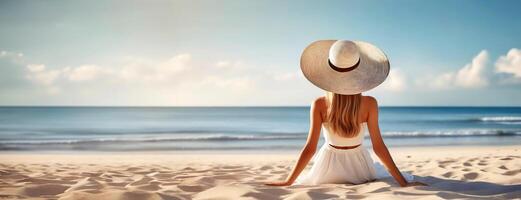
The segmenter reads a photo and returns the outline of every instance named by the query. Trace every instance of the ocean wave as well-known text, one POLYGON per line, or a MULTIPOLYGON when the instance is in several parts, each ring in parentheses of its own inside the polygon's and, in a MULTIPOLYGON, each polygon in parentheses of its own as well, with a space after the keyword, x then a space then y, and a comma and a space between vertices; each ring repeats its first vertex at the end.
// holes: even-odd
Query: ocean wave
MULTIPOLYGON (((0 145, 46 145, 59 144, 63 145, 86 144, 119 143, 148 143, 171 142, 208 142, 249 141, 265 141, 288 140, 306 140, 307 134, 305 133, 281 133, 277 134, 255 135, 227 135, 223 134, 209 135, 173 135, 169 136, 159 135, 143 135, 139 137, 126 135, 126 137, 82 138, 73 139, 67 138, 47 138, 22 140, 18 139, 14 140, 0 140, 0 145)), ((436 131, 391 131, 383 132, 382 134, 384 138, 404 138, 427 137, 458 137, 465 136, 469 137, 478 136, 521 136, 521 130, 489 130, 478 129, 474 130, 458 130, 436 131)), ((368 138, 370 134, 366 134, 366 138, 368 138)))
POLYGON ((462 130, 440 131, 399 131, 387 132, 383 133, 383 137, 451 137, 472 136, 517 136, 517 135, 521 136, 521 130, 493 130, 473 129, 468 130, 462 130))
POLYGON ((519 116, 497 116, 493 117, 484 117, 478 118, 479 121, 488 122, 521 122, 521 117, 519 116))
POLYGON ((109 138, 87 139, 81 139, 63 140, 59 139, 43 140, 10 140, 0 141, 0 144, 32 144, 36 145, 41 144, 68 144, 91 143, 118 143, 141 142, 162 142, 203 141, 230 141, 253 140, 270 140, 293 139, 305 139, 305 135, 297 134, 284 134, 280 135, 214 135, 175 136, 171 137, 139 138, 141 137, 133 138, 109 138))

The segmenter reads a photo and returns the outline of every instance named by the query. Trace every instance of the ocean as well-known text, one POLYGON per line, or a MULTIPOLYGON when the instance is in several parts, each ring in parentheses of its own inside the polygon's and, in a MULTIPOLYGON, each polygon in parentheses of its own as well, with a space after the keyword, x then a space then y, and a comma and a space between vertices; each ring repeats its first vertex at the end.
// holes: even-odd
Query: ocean
MULTIPOLYGON (((203 150, 265 150, 269 151, 301 149, 306 140, 309 126, 309 107, 0 107, 0 150, 5 151, 180 151, 203 150)), ((521 145, 521 107, 380 107, 380 127, 385 143, 390 147, 413 146, 468 145, 521 145)), ((363 145, 371 146, 370 139, 367 134, 363 145)), ((323 144, 323 135, 319 143, 323 144)))

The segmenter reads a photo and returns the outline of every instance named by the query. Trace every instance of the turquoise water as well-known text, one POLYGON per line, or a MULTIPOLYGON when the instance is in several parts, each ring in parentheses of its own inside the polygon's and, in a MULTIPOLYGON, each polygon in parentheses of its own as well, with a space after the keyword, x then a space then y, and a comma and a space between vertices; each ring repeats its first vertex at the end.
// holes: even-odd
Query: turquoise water
MULTIPOLYGON (((18 151, 31 150, 82 151, 135 151, 158 150, 264 150, 300 149, 305 142, 309 125, 309 107, 304 107, 0 107, 0 150, 18 151)), ((381 107, 380 112, 380 126, 387 146, 467 145, 502 145, 521 144, 521 107, 381 107)), ((366 138, 365 144, 370 146, 370 139, 366 138)))

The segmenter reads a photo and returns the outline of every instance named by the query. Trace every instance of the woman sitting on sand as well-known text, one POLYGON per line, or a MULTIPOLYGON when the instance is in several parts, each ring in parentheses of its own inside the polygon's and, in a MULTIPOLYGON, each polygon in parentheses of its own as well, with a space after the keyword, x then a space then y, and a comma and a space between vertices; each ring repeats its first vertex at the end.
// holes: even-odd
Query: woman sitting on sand
POLYGON ((378 107, 376 99, 370 96, 362 96, 361 92, 367 91, 381 84, 387 77, 390 67, 387 57, 379 48, 366 42, 341 40, 323 40, 312 43, 304 51, 301 58, 301 69, 307 79, 320 88, 327 91, 326 96, 317 98, 311 105, 310 118, 310 129, 307 141, 293 170, 285 181, 266 184, 276 186, 301 185, 313 185, 329 183, 342 183, 359 184, 391 176, 402 186, 408 186, 425 185, 419 182, 412 182, 413 176, 406 173, 400 173, 381 137, 378 121, 378 107), (298 176, 315 154, 322 126, 324 127, 325 142, 314 159, 314 164, 308 173, 303 176, 298 176), (378 163, 374 163, 368 152, 362 144, 365 133, 369 132, 374 151, 386 167, 378 163))

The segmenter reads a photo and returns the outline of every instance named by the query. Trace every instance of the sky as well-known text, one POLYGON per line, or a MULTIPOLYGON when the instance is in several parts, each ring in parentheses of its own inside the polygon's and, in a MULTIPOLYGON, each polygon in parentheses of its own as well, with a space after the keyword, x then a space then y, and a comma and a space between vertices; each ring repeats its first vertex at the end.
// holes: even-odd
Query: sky
POLYGON ((235 1, 228 0, 212 1, 131 1, 41 1, 7 0, 0 3, 0 105, 129 106, 305 106, 325 93, 307 81, 300 71, 299 63, 302 50, 313 41, 327 39, 359 40, 369 42, 379 47, 388 55, 391 66, 390 75, 382 85, 363 94, 375 96, 382 106, 521 106, 521 11, 521 1, 490 1, 486 0, 436 1, 235 1))

